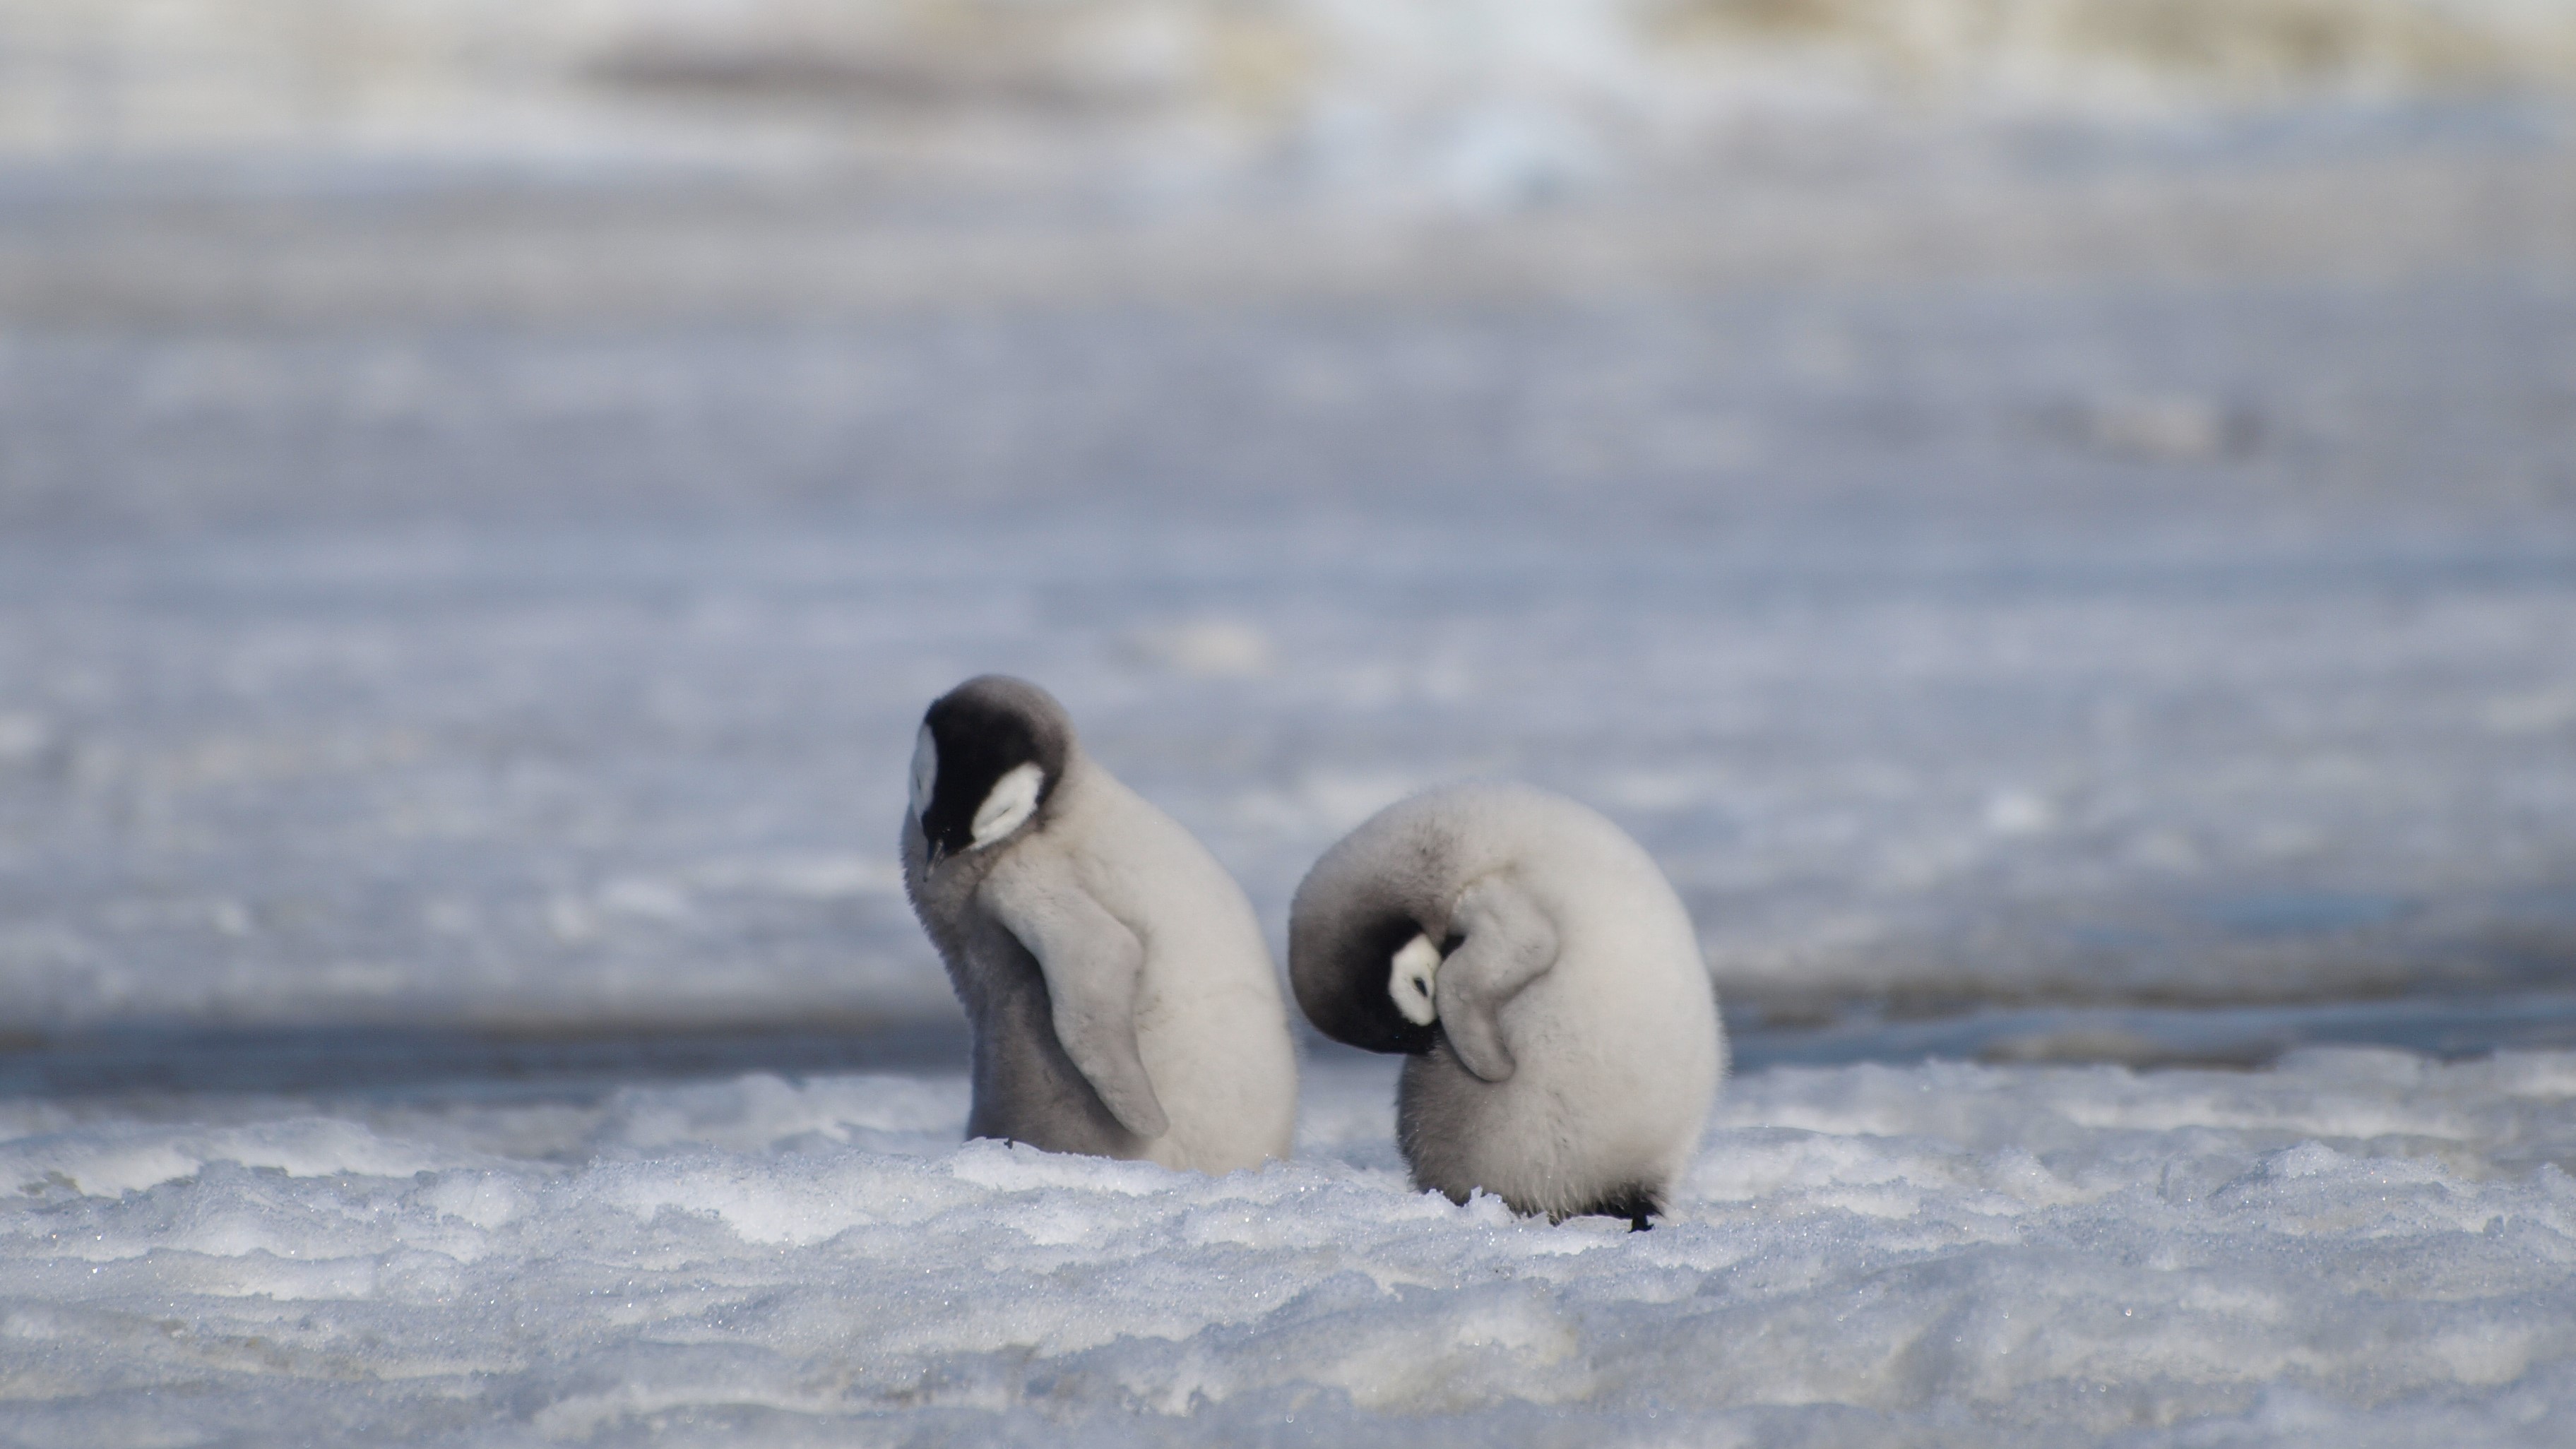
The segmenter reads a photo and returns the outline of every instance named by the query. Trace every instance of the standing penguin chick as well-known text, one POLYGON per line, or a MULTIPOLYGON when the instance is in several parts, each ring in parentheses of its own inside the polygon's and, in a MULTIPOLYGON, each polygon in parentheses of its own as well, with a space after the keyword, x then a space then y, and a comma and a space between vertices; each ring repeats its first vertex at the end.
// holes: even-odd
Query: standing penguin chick
POLYGON ((1038 686, 989 674, 969 680, 930 705, 918 735, 901 846, 906 887, 918 917, 942 956, 973 1029, 970 1137, 1006 1138, 1050 1150, 1136 1159, 1219 1174, 1289 1155, 1296 1099, 1295 1057, 1271 958, 1244 893, 1192 835, 1086 757, 1060 704, 1038 686))
POLYGON ((1640 1229, 1663 1207, 1702 1130, 1727 1059, 1714 993, 1687 914, 1650 855, 1604 817, 1561 796, 1519 784, 1477 783, 1432 790, 1384 809, 1326 852, 1303 881, 1291 906, 1290 975, 1300 1006, 1326 1036, 1373 1051, 1407 1053, 1399 1090, 1399 1140, 1416 1184, 1462 1202, 1482 1188, 1522 1213, 1622 1215, 1640 1229))

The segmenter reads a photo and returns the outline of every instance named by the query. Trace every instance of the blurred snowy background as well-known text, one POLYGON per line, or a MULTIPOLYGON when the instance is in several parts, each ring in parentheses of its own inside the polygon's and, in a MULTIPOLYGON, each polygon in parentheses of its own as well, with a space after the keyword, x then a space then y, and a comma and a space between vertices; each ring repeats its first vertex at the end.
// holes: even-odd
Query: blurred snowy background
POLYGON ((2506 0, 0 0, 0 1190, 0 1429, 26 1444, 342 1437, 448 1442, 1032 1439, 1592 1443, 2543 1442, 2576 1401, 2567 1107, 2576 1078, 2576 6, 2506 0), (1205 837, 1277 933, 1306 863, 1405 790, 1470 773, 1525 776, 1599 804, 1656 852, 1694 911, 1744 1067, 1670 1223, 1636 1243, 1421 1202, 1400 1181, 1380 1064, 1316 1057, 1298 1166, 1220 1184, 953 1144, 963 1115, 957 1010, 900 893, 891 848, 919 709, 984 668, 1046 682, 1107 765, 1205 837))
POLYGON ((2304 1033, 2459 1049, 2576 1034, 2576 299, 2576 10, 2514 0, 1519 0, 1395 7, 1245 0, 589 0, 540 5, 361 0, 15 0, 0 11, 0 993, 15 1030, 140 1026, 862 1030, 955 1018, 889 858, 912 722, 925 699, 981 668, 1026 672, 1066 697, 1103 759, 1209 839, 1276 926, 1305 862, 1401 791, 1468 772, 1528 775, 1605 806, 1656 850, 1692 904, 1739 1029, 1860 1025, 1798 1051, 2254 1059, 2304 1033))

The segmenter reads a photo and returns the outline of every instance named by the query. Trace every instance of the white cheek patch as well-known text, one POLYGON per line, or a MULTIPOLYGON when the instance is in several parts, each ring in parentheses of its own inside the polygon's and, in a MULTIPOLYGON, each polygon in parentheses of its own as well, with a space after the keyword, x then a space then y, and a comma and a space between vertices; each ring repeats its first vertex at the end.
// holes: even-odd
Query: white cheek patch
POLYGON ((1418 934, 1391 957, 1389 992, 1399 1012, 1415 1025, 1428 1026, 1436 1022, 1435 977, 1442 958, 1439 948, 1425 935, 1418 934))
POLYGON ((1044 781, 1044 774, 1036 763, 1025 763, 1007 772, 997 781, 978 809, 971 826, 972 846, 981 847, 1010 834, 1029 819, 1036 809, 1044 781))
POLYGON ((931 728, 925 723, 919 730, 915 752, 910 766, 910 802, 913 815, 917 821, 924 815, 934 790, 938 771, 938 754, 931 728))

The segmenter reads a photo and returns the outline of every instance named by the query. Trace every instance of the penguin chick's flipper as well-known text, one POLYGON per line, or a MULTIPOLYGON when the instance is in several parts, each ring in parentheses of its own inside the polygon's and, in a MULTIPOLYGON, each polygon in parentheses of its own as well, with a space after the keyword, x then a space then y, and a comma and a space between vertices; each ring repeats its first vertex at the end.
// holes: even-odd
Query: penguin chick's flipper
POLYGON ((1451 930, 1462 942, 1439 966, 1435 985, 1438 1018, 1460 1063, 1484 1082, 1500 1082, 1510 1077, 1517 1067, 1501 1036, 1497 1014, 1505 1003, 1556 963, 1559 939, 1552 921, 1525 892, 1502 876, 1488 876, 1463 892, 1451 914, 1451 930))
POLYGON ((1170 1125, 1138 1053, 1135 1013, 1145 952, 1139 938, 1052 862, 1011 857, 997 867, 981 888, 996 917, 1036 958, 1050 996, 1053 1028, 1068 1057, 1120 1124, 1140 1138, 1160 1138, 1170 1125))

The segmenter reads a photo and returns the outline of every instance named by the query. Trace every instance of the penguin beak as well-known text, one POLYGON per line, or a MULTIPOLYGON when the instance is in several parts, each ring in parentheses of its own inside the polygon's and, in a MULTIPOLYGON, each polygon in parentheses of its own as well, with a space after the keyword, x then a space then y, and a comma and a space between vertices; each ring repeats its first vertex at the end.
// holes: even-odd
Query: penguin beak
POLYGON ((934 868, 944 860, 949 853, 945 843, 934 839, 927 842, 927 865, 934 868))

